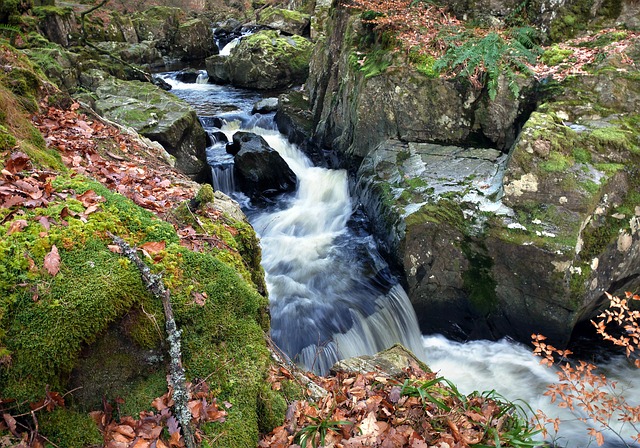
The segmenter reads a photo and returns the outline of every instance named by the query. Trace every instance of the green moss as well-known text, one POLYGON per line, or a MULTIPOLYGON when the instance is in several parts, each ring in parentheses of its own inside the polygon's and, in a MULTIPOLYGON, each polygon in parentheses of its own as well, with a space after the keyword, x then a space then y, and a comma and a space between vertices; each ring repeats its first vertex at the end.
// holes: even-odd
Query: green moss
POLYGON ((96 446, 101 445, 103 441, 102 436, 95 423, 88 414, 83 414, 64 409, 58 409, 51 412, 38 413, 39 432, 46 435, 48 440, 60 447, 75 448, 82 448, 88 446, 96 446))
POLYGON ((568 168, 574 164, 573 160, 569 157, 563 153, 554 151, 550 153, 547 159, 540 164, 541 170, 548 172, 560 172, 564 171, 568 168))
POLYGON ((0 151, 7 151, 11 149, 16 146, 17 142, 16 138, 12 135, 6 127, 0 124, 0 151))
POLYGON ((618 150, 628 150, 636 153, 640 152, 640 148, 632 141, 633 132, 621 129, 617 127, 606 127, 593 130, 590 134, 590 138, 595 144, 597 149, 604 150, 609 150, 613 149, 618 150))
POLYGON ((491 270, 493 265, 493 261, 487 253, 485 248, 469 241, 464 241, 461 247, 463 252, 469 263, 469 268, 462 274, 463 284, 465 289, 469 295, 469 299, 476 312, 486 316, 496 308, 498 301, 495 289, 497 285, 491 274, 491 270))
POLYGON ((582 147, 573 147, 571 154, 575 162, 584 164, 591 163, 592 159, 591 153, 586 149, 582 147))
POLYGON ((435 57, 430 55, 422 54, 416 51, 411 51, 409 54, 409 62, 415 67, 417 71, 426 76, 432 78, 436 78, 441 74, 433 68, 436 61, 435 57))
POLYGON ((414 225, 419 225, 426 222, 441 223, 446 223, 462 231, 466 228, 466 223, 460 205, 453 200, 443 199, 434 204, 426 204, 422 206, 418 212, 412 214, 406 218, 407 227, 414 225))
POLYGON ((205 205, 214 202, 214 198, 215 198, 213 189, 210 184, 203 184, 200 189, 196 195, 196 201, 201 205, 205 205))
POLYGON ((152 401, 157 397, 164 395, 167 390, 166 369, 158 369, 144 378, 144 381, 139 381, 135 383, 123 385, 127 388, 122 390, 120 396, 124 397, 124 402, 119 408, 120 416, 137 416, 142 410, 153 410, 152 405, 152 401))
POLYGON ((287 403, 281 394, 271 389, 270 385, 263 382, 259 390, 257 411, 259 416, 258 427, 260 433, 268 433, 273 429, 283 424, 287 407, 287 403))
POLYGON ((569 58, 573 55, 573 50, 569 49, 562 49, 557 45, 553 45, 546 49, 540 57, 541 62, 549 66, 556 66, 562 63, 567 62, 569 58))

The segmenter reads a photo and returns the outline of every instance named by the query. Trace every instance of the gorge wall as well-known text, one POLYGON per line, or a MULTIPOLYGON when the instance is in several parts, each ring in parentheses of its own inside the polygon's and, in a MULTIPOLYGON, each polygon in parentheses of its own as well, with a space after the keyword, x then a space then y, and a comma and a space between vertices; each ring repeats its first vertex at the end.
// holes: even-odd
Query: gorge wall
MULTIPOLYGON (((640 141, 638 135, 638 36, 631 31, 631 43, 621 53, 605 56, 581 73, 561 81, 529 76, 518 77, 519 95, 513 98, 504 77, 500 77, 495 100, 490 100, 487 90, 474 89, 468 82, 425 75, 411 64, 388 55, 378 56, 379 71, 363 62, 362 38, 369 31, 355 11, 335 6, 312 59, 307 89, 312 116, 313 142, 335 156, 355 175, 355 190, 372 220, 375 233, 397 267, 425 332, 439 332, 458 338, 498 338, 507 335, 528 343, 531 333, 543 333, 560 346, 567 343, 576 325, 590 318, 603 303, 605 290, 614 294, 640 287, 640 195, 637 164, 640 158, 640 141)), ((570 38, 579 27, 558 32, 568 13, 582 6, 566 2, 548 11, 539 25, 547 31, 546 39, 570 38)), ((589 13, 579 17, 583 27, 624 20, 629 28, 637 25, 621 12, 637 6, 622 2, 613 20, 603 16, 594 2, 589 13)))

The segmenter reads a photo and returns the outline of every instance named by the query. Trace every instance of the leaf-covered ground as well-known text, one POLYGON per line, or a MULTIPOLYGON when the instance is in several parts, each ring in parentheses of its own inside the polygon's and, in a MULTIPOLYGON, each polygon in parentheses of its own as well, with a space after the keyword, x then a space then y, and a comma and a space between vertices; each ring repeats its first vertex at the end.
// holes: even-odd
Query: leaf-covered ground
MULTIPOLYGON (((377 373, 361 373, 341 372, 329 377, 310 377, 327 392, 319 401, 295 401, 288 408, 286 421, 259 442, 259 448, 312 447, 351 448, 357 447, 409 448, 457 448, 473 446, 535 446, 532 437, 537 433, 528 422, 523 409, 503 399, 495 393, 473 393, 468 396, 461 394, 452 383, 432 372, 425 372, 413 364, 400 379, 377 373)), ((279 388, 281 380, 293 377, 286 368, 271 371, 272 388, 279 388)))

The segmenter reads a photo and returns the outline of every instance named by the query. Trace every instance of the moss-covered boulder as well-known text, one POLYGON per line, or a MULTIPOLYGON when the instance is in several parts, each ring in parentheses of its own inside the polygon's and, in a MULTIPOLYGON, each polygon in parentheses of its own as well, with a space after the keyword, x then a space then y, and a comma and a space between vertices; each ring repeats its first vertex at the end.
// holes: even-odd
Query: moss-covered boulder
POLYGON ((212 27, 210 23, 200 18, 196 18, 180 23, 174 41, 171 47, 171 56, 184 61, 201 61, 207 57, 218 53, 218 48, 214 39, 212 27))
POLYGON ((187 61, 200 60, 217 52, 211 24, 202 18, 186 19, 185 13, 179 8, 157 6, 133 15, 132 20, 139 41, 154 41, 157 48, 168 58, 187 61))
POLYGON ((256 24, 263 26, 291 35, 309 36, 310 19, 309 15, 294 10, 272 7, 268 7, 257 12, 256 17, 256 24))
POLYGON ((131 44, 135 44, 139 42, 138 37, 131 15, 122 14, 116 11, 111 11, 108 16, 96 14, 91 14, 85 17, 85 28, 88 40, 94 42, 108 41, 119 42, 127 42, 131 44))
MULTIPOLYGON (((282 423, 287 405, 281 394, 270 389, 267 379, 270 358, 264 338, 269 326, 266 295, 258 239, 236 203, 204 186, 192 201, 178 203, 164 215, 171 223, 136 205, 133 201, 74 171, 72 160, 66 168, 59 153, 65 146, 61 132, 72 132, 73 122, 89 133, 73 142, 92 138, 86 121, 71 108, 65 112, 69 121, 56 122, 55 113, 48 118, 38 115, 37 105, 47 93, 51 99, 58 93, 22 54, 3 44, 0 61, 4 65, 10 62, 13 70, 0 76, 0 167, 2 171, 0 201, 0 399, 7 422, 15 415, 20 433, 37 421, 37 433, 54 445, 75 448, 103 445, 103 435, 88 412, 118 407, 112 418, 136 417, 152 408, 152 400, 167 393, 163 305, 144 287, 137 268, 112 245, 111 232, 137 247, 152 242, 156 252, 139 253, 154 273, 160 275, 171 296, 175 318, 182 333, 182 358, 188 380, 208 385, 209 391, 226 407, 226 420, 200 426, 205 440, 216 440, 221 446, 237 448, 257 445, 259 432, 265 432, 282 423), (49 140, 58 142, 49 147, 32 123, 47 124, 49 140), (208 236, 198 247, 184 242, 195 234, 194 227, 208 236)), ((86 147, 93 162, 106 163, 100 156, 111 150, 126 156, 134 147, 121 148, 114 127, 86 147)), ((163 185, 184 192, 194 184, 167 167, 164 172, 150 149, 150 164, 156 173, 167 173, 163 185)), ((12 447, 20 442, 5 429, 1 439, 12 447)), ((137 146, 135 158, 144 157, 145 149, 137 146)), ((111 155, 111 164, 124 158, 111 155)))
POLYGON ((238 87, 261 89, 277 89, 303 83, 308 75, 309 64, 312 48, 311 42, 300 36, 284 36, 276 31, 261 31, 243 39, 228 57, 217 56, 207 59, 207 70, 211 78, 225 80, 238 87))
POLYGON ((24 50, 31 60, 39 66, 49 79, 56 83, 58 87, 63 88, 69 91, 73 91, 77 86, 79 73, 78 66, 78 58, 77 54, 71 52, 58 45, 52 43, 45 47, 38 47, 24 50))
POLYGON ((40 32, 49 40, 62 46, 67 47, 78 42, 80 28, 75 14, 72 8, 64 8, 53 6, 42 6, 34 9, 34 13, 38 19, 37 25, 40 32))
POLYGON ((196 179, 207 178, 207 170, 205 150, 206 144, 206 135, 193 109, 183 101, 150 83, 135 81, 125 81, 114 78, 98 71, 90 71, 82 74, 81 81, 84 87, 95 93, 95 107, 97 111, 113 121, 132 127, 141 134, 163 145, 168 152, 176 158, 176 166, 189 176, 196 179))

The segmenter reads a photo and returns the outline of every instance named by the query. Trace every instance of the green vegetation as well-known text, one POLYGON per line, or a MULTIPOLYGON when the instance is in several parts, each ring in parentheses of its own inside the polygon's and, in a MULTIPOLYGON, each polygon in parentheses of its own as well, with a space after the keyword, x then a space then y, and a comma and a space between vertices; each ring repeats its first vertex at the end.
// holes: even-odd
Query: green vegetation
POLYGON ((560 48, 556 43, 550 47, 544 50, 540 57, 541 62, 549 66, 556 66, 562 63, 568 62, 570 57, 573 55, 573 50, 569 49, 564 49, 560 48))

